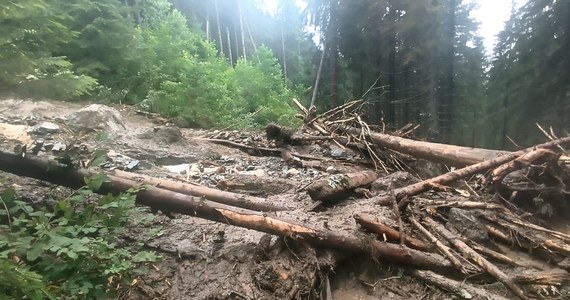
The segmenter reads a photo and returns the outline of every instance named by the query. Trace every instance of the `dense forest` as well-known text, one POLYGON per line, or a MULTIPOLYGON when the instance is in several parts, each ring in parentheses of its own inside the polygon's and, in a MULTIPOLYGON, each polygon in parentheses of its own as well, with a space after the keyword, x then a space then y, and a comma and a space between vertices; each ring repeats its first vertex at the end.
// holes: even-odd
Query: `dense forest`
POLYGON ((213 127, 237 124, 248 127, 262 126, 268 123, 296 124, 291 99, 296 97, 306 104, 313 103, 321 111, 353 99, 366 99, 367 121, 372 124, 384 124, 391 130, 409 123, 420 124, 419 138, 473 146, 509 148, 530 143, 544 138, 535 125, 551 126, 560 134, 569 129, 570 99, 570 2, 559 0, 533 0, 513 11, 492 54, 486 54, 481 38, 476 33, 478 25, 470 15, 475 3, 463 0, 406 1, 336 1, 328 0, 282 1, 272 15, 265 12, 259 0, 33 0, 15 1, 3 0, 0 9, 0 92, 4 97, 11 96, 135 104, 144 109, 176 118, 184 126, 213 127))

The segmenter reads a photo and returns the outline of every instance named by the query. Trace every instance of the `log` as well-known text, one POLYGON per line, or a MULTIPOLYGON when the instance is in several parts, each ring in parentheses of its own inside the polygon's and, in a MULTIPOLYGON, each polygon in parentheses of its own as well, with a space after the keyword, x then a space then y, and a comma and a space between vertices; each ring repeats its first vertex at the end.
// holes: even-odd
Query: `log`
MULTIPOLYGON (((242 227, 285 237, 290 237, 316 247, 324 247, 354 253, 367 254, 398 263, 404 263, 419 268, 439 270, 446 272, 453 272, 452 266, 444 260, 441 256, 378 241, 367 241, 352 236, 344 235, 328 230, 320 230, 301 225, 269 215, 269 214, 231 206, 155 187, 149 187, 145 189, 137 189, 136 198, 137 203, 159 210, 188 215, 218 222, 242 227)), ((33 157, 23 157, 0 150, 0 170, 21 176, 30 177, 77 189, 84 186, 84 178, 95 174, 84 169, 77 170, 59 164, 54 161, 48 161, 33 157)), ((138 184, 134 181, 110 175, 109 180, 103 183, 101 187, 97 192, 103 194, 117 194, 125 192, 138 184)))
POLYGON ((453 254, 451 249, 445 245, 422 225, 413 216, 410 220, 411 224, 425 236, 452 264, 464 274, 474 274, 479 271, 479 269, 468 266, 463 265, 457 256, 453 254))
MULTIPOLYGON (((479 173, 509 162, 516 159, 520 156, 537 148, 550 148, 562 144, 570 142, 570 136, 554 141, 548 142, 515 152, 497 157, 490 160, 477 163, 460 169, 454 170, 439 176, 432 178, 395 190, 395 196, 399 201, 404 198, 413 196, 424 192, 436 187, 479 173)), ((390 203, 390 197, 382 195, 375 198, 379 203, 385 205, 390 203)))
POLYGON ((352 190, 358 187, 364 186, 372 183, 377 177, 376 173, 372 171, 364 171, 360 172, 343 174, 330 175, 323 179, 314 181, 307 188, 308 193, 313 200, 325 202, 326 201, 345 196, 352 190))
POLYGON ((114 170, 110 172, 111 175, 131 180, 136 182, 141 180, 156 187, 188 195, 199 197, 203 197, 208 200, 215 202, 248 209, 260 211, 278 211, 289 210, 286 208, 277 206, 267 202, 267 199, 243 194, 239 194, 210 188, 203 186, 182 183, 166 179, 158 178, 145 175, 127 172, 119 170, 114 170))
MULTIPOLYGON (((388 241, 400 241, 400 233, 396 230, 389 226, 379 222, 375 222, 358 214, 354 216, 355 221, 363 228, 368 231, 376 234, 380 236, 385 236, 388 241)), ((405 239, 405 244, 410 248, 426 252, 431 252, 432 247, 427 245, 422 241, 412 237, 406 236, 405 239)))
MULTIPOLYGON (((502 155, 508 154, 511 152, 497 150, 450 145, 432 142, 418 141, 400 137, 370 131, 369 136, 376 146, 388 148, 402 153, 411 155, 417 158, 420 158, 456 167, 463 167, 469 165, 496 158, 502 155)), ((335 129, 352 134, 361 135, 362 129, 338 125, 330 128, 335 129)))
POLYGON ((490 262, 475 251, 465 243, 441 225, 427 216, 424 221, 427 225, 437 232, 457 248, 462 253, 473 262, 501 282, 508 288, 518 297, 524 300, 529 299, 526 295, 525 291, 518 286, 511 278, 490 262))
POLYGON ((452 292, 465 298, 465 291, 472 295, 477 296, 482 299, 507 300, 505 297, 498 295, 490 293, 485 290, 463 282, 456 281, 430 271, 426 271, 414 270, 411 274, 416 277, 422 280, 426 283, 431 285, 435 285, 445 290, 452 292))

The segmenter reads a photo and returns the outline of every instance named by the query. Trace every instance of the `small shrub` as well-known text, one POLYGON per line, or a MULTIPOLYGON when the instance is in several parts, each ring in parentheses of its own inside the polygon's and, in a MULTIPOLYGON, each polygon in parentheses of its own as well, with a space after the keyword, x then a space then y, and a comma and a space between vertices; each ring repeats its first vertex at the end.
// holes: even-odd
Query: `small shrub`
MULTIPOLYGON (((126 193, 116 196, 111 195, 99 196, 93 193, 105 180, 105 176, 97 176, 86 180, 87 186, 80 189, 65 199, 58 201, 54 208, 41 207, 35 208, 17 198, 12 188, 5 189, 1 196, 5 210, 0 210, 0 231, 7 233, 0 236, 0 259, 15 259, 25 271, 38 273, 48 287, 61 298, 77 298, 92 299, 112 296, 118 286, 129 284, 132 278, 145 270, 145 263, 157 261, 160 257, 153 252, 143 251, 134 254, 132 249, 119 247, 116 237, 121 234, 130 223, 142 220, 151 221, 153 216, 142 218, 143 209, 135 207, 135 195, 126 193)), ((14 297, 21 294, 28 294, 22 289, 7 295, 14 297)), ((5 292, 5 286, 0 285, 0 293, 5 292)), ((37 284, 40 279, 31 275, 37 284)), ((41 291, 39 284, 37 292, 41 291)))

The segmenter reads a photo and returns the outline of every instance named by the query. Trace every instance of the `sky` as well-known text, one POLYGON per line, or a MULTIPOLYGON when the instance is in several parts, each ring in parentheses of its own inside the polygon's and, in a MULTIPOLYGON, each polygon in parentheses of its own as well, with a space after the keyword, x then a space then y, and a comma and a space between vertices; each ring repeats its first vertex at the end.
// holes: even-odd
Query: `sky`
MULTIPOLYGON (((491 54, 496 42, 497 35, 504 27, 504 23, 509 19, 511 11, 511 0, 473 0, 473 2, 477 3, 477 8, 472 12, 471 16, 477 20, 480 23, 478 32, 484 39, 484 43, 487 53, 491 54)), ((515 4, 517 8, 525 4, 528 0, 514 0, 515 4)))
MULTIPOLYGON (((512 0, 470 0, 477 3, 477 8, 472 12, 472 16, 480 23, 478 34, 484 38, 484 43, 487 54, 491 54, 496 42, 497 35, 503 28, 505 22, 510 18, 511 6, 512 0)), ((260 2, 265 6, 265 10, 272 14, 277 8, 278 0, 261 0, 260 2)), ((514 1, 518 8, 528 1, 526 0, 514 0, 514 1)), ((299 6, 303 5, 303 0, 294 0, 297 5, 299 6)), ((284 0, 288 2, 292 0, 284 0)))

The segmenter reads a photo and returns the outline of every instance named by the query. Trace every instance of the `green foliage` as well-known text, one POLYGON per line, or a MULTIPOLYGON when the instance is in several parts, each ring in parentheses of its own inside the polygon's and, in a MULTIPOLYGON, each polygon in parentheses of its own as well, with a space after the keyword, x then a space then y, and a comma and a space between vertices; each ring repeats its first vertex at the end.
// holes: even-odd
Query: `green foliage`
POLYGON ((499 34, 499 38, 494 55, 488 88, 489 101, 485 104, 488 114, 489 130, 485 133, 490 137, 489 145, 493 147, 508 148, 514 147, 508 138, 523 146, 533 144, 544 140, 544 136, 535 127, 536 122, 545 127, 551 126, 558 131, 567 131, 570 127, 570 44, 570 1, 538 0, 528 2, 518 10, 514 10, 511 19, 507 22, 505 30, 499 34))
MULTIPOLYGON (((295 111, 290 105, 293 93, 286 88, 279 64, 270 49, 264 46, 260 46, 257 51, 255 60, 239 60, 234 70, 230 85, 235 94, 232 105, 239 104, 241 111, 238 111, 240 117, 249 114, 255 123, 264 125, 272 122, 286 125, 295 123, 294 115, 295 111)), ((227 116, 221 116, 226 123, 230 123, 231 119, 236 117, 235 112, 233 109, 234 113, 227 116)))
POLYGON ((3 299, 26 299, 24 298, 35 300, 52 299, 56 299, 48 290, 42 280, 42 277, 36 273, 31 271, 26 266, 19 266, 7 259, 0 259, 0 298, 3 299))
POLYGON ((77 76, 71 72, 71 64, 65 57, 53 54, 59 50, 61 45, 70 41, 75 37, 75 33, 65 26, 66 16, 61 14, 52 3, 42 0, 27 0, 25 1, 5 1, 0 10, 0 93, 14 93, 27 97, 41 96, 67 99, 88 93, 96 84, 96 80, 88 76, 77 76))
MULTIPOLYGON (((45 207, 35 208, 13 196, 15 192, 11 189, 4 190, 2 198, 7 209, 0 212, 1 222, 0 229, 7 234, 0 236, 0 259, 16 258, 22 261, 23 278, 17 278, 21 283, 24 277, 35 285, 29 285, 31 290, 23 288, 16 289, 8 295, 14 297, 20 294, 33 295, 45 293, 40 277, 62 298, 99 298, 111 296, 117 284, 129 284, 132 277, 145 271, 144 263, 157 261, 160 257, 153 252, 143 251, 133 254, 130 249, 119 247, 114 237, 122 233, 127 225, 144 219, 148 222, 150 218, 144 218, 142 210, 135 207, 135 196, 132 194, 96 196, 91 189, 84 187, 65 199, 58 201, 52 211, 45 207)), ((87 180, 88 185, 93 188, 98 188, 105 178, 97 176, 87 180)))

